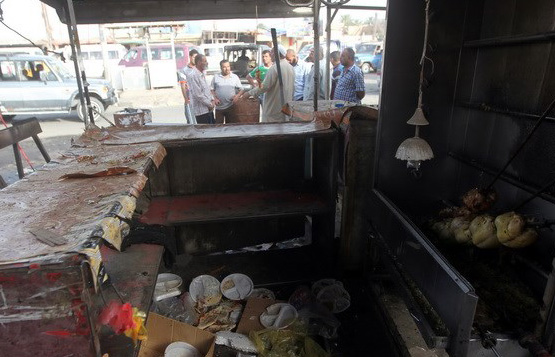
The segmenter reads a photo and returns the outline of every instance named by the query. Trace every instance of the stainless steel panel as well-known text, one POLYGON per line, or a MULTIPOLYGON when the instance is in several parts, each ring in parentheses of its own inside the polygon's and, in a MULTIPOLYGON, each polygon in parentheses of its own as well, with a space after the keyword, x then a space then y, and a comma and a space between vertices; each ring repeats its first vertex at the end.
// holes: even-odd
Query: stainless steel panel
POLYGON ((471 285, 457 272, 450 265, 441 255, 418 228, 380 191, 374 189, 371 200, 372 223, 377 232, 382 236, 397 263, 401 266, 402 270, 411 277, 440 316, 450 332, 448 349, 451 356, 466 356, 476 305, 478 299, 471 285))

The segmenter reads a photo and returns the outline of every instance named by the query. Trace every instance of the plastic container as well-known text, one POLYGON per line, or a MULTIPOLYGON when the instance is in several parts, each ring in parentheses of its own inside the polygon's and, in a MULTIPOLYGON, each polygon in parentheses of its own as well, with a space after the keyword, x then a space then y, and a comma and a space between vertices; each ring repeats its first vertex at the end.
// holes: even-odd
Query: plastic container
POLYGON ((253 283, 251 279, 246 275, 237 273, 226 276, 223 280, 221 284, 220 289, 223 295, 227 298, 231 300, 243 300, 250 296, 253 290, 253 283))
POLYGON ((260 322, 265 328, 274 329, 283 329, 287 327, 293 323, 297 319, 298 315, 297 311, 292 305, 285 303, 278 303, 268 306, 265 311, 260 315, 260 322))
POLYGON ((168 273, 163 273, 158 275, 156 282, 154 294, 154 300, 159 301, 171 297, 177 296, 181 294, 182 278, 176 274, 168 273))
POLYGON ((178 342, 174 342, 167 346, 165 350, 164 357, 201 357, 199 351, 193 346, 188 343, 179 341, 178 342))

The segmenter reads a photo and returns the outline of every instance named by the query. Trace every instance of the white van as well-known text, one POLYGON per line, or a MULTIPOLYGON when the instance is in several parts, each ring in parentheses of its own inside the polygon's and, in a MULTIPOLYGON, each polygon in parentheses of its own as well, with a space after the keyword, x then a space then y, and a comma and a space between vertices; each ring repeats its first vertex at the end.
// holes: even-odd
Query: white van
MULTIPOLYGON (((99 43, 94 45, 80 45, 81 53, 87 77, 94 78, 100 78, 104 77, 104 65, 102 55, 102 47, 99 43)), ((122 44, 107 44, 106 46, 108 58, 107 59, 110 70, 112 73, 112 68, 117 68, 119 61, 125 54, 127 50, 122 44)), ((65 65, 70 71, 74 72, 74 66, 72 60, 71 61, 72 55, 71 46, 68 45, 64 47, 62 51, 66 59, 65 65)))
POLYGON ((219 44, 204 44, 200 45, 200 53, 207 57, 208 64, 207 73, 212 74, 220 72, 220 61, 224 59, 224 48, 226 44, 221 43, 219 44))

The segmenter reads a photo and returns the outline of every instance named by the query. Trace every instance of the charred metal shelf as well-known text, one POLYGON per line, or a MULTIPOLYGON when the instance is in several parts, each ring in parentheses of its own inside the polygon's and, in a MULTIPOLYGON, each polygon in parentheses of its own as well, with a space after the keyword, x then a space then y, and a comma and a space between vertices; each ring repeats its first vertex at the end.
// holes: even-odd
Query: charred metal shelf
POLYGON ((143 223, 169 226, 189 223, 210 222, 296 215, 309 215, 329 212, 331 207, 326 200, 317 194, 287 190, 278 190, 274 191, 257 191, 245 192, 204 194, 166 197, 156 197, 151 200, 148 210, 138 219, 143 223))
MULTIPOLYGON (((537 196, 550 202, 555 204, 555 196, 542 192, 538 194, 540 188, 523 182, 513 177, 506 174, 503 174, 498 178, 531 194, 537 194, 537 196)), ((447 154, 456 160, 493 176, 497 174, 496 170, 489 168, 473 159, 467 158, 457 153, 451 151, 447 154)))
MULTIPOLYGON (((519 117, 532 120, 538 120, 541 115, 529 113, 520 112, 508 109, 502 109, 497 107, 493 105, 489 105, 484 103, 458 102, 460 103, 455 104, 459 107, 461 107, 476 110, 484 112, 490 112, 494 113, 501 114, 513 117, 519 117)), ((543 120, 555 122, 555 117, 548 117, 543 120)))
POLYGON ((244 273, 252 279, 256 287, 302 283, 328 277, 332 269, 331 263, 323 266, 320 254, 314 246, 310 245, 304 247, 229 254, 178 257, 171 271, 182 277, 186 287, 194 277, 204 274, 209 274, 221 279, 231 273, 244 273))
POLYGON ((504 36, 500 37, 489 38, 464 42, 463 47, 470 48, 480 48, 491 47, 506 46, 526 44, 531 44, 543 42, 551 42, 555 40, 555 31, 550 31, 541 33, 525 35, 504 36))

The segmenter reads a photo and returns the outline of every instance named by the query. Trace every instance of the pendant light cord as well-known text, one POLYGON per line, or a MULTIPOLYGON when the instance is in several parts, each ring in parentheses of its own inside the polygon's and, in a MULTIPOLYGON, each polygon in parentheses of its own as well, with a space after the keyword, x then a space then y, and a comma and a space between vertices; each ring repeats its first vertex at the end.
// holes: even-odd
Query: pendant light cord
MULTIPOLYGON (((433 65, 433 61, 426 56, 428 39, 429 17, 429 10, 430 0, 425 0, 426 5, 425 6, 425 20, 424 39, 422 53, 421 57, 420 62, 421 69, 420 74, 419 91, 418 106, 420 109, 422 106, 422 97, 423 93, 422 88, 424 80, 424 68, 425 60, 427 59, 431 61, 433 65)), ((432 70, 433 73, 433 66, 432 70)))

